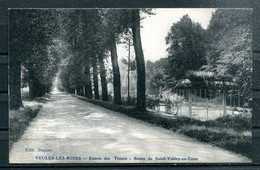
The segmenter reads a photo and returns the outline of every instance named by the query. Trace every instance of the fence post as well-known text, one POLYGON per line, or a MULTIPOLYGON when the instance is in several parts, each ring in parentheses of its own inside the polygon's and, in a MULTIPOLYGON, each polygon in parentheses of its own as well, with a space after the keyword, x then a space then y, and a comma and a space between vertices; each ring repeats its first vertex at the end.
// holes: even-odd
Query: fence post
POLYGON ((222 97, 223 96, 222 100, 223 106, 223 115, 226 115, 226 92, 224 89, 223 93, 222 97))
POLYGON ((83 96, 86 96, 85 87, 84 85, 83 88, 83 96))
POLYGON ((191 91, 189 88, 188 92, 189 100, 189 115, 192 116, 192 102, 191 91))

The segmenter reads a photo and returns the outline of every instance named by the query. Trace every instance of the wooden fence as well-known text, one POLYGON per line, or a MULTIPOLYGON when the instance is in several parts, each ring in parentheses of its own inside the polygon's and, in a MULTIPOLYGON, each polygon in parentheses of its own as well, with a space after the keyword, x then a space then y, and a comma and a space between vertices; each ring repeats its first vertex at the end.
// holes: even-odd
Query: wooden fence
POLYGON ((197 118, 203 120, 207 120, 214 119, 221 116, 229 114, 233 114, 246 113, 250 112, 250 109, 248 105, 249 101, 249 96, 242 96, 239 90, 225 91, 219 91, 200 89, 177 89, 171 94, 164 96, 160 96, 160 103, 155 107, 151 108, 159 112, 171 114, 179 116, 188 116, 197 118), (174 97, 171 96, 176 96, 174 97))

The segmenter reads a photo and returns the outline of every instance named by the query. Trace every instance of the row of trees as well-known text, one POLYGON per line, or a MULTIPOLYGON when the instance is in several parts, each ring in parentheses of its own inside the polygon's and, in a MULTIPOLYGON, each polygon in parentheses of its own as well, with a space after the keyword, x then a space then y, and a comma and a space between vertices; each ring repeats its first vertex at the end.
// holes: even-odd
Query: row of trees
POLYGON ((10 11, 10 22, 11 20, 10 37, 11 42, 10 55, 10 109, 18 109, 22 104, 21 100, 20 87, 21 67, 29 77, 24 80, 29 82, 30 96, 31 99, 41 96, 50 91, 53 80, 59 69, 62 90, 72 93, 76 90, 79 95, 84 95, 89 98, 100 99, 99 92, 98 76, 100 73, 102 92, 101 100, 108 101, 107 78, 107 72, 104 60, 109 57, 111 58, 113 78, 114 104, 121 104, 121 87, 120 72, 118 64, 117 45, 121 39, 132 39, 134 47, 137 72, 137 101, 136 106, 138 110, 146 110, 145 87, 145 65, 140 34, 140 12, 150 14, 151 10, 127 9, 120 9, 116 10, 106 9, 89 9, 87 10, 18 10, 10 11))
POLYGON ((149 94, 158 94, 160 87, 167 89, 174 89, 180 80, 184 79, 194 71, 212 72, 219 77, 227 77, 240 90, 242 95, 250 94, 252 68, 251 63, 251 40, 252 36, 251 29, 251 10, 241 9, 219 9, 214 13, 207 29, 203 29, 200 24, 193 22, 187 14, 178 22, 173 24, 166 38, 166 42, 169 46, 168 51, 168 58, 161 59, 153 63, 149 61, 145 64, 140 35, 140 26, 141 14, 152 14, 150 10, 126 9, 53 10, 10 10, 10 58, 9 62, 10 104, 10 109, 17 109, 22 105, 20 89, 21 79, 21 70, 23 70, 23 81, 29 85, 31 99, 41 96, 50 91, 54 78, 59 70, 61 89, 70 93, 74 93, 75 89, 79 95, 83 95, 89 98, 108 100, 108 92, 107 83, 109 82, 107 60, 111 60, 114 103, 121 104, 121 81, 116 44, 131 40, 134 46, 137 75, 137 100, 136 107, 140 110, 146 110, 146 87, 149 94), (98 94, 101 86, 102 95, 98 94), (101 82, 99 86, 99 75, 101 82))
POLYGON ((122 40, 132 39, 134 47, 137 67, 137 101, 136 106, 138 110, 146 110, 145 87, 145 65, 140 34, 140 12, 150 13, 150 10, 128 9, 95 9, 91 10, 79 10, 63 11, 64 18, 63 23, 65 27, 66 37, 66 42, 68 43, 72 42, 70 48, 72 52, 72 56, 68 60, 61 70, 60 76, 61 80, 61 84, 65 91, 72 93, 74 93, 75 88, 79 95, 84 95, 89 98, 101 99, 104 101, 108 101, 107 74, 107 68, 104 61, 110 58, 112 66, 113 98, 115 104, 121 104, 121 82, 120 71, 118 62, 117 45, 122 40), (100 75, 102 96, 99 93, 99 86, 98 75, 100 75))
POLYGON ((224 86, 224 88, 228 89, 228 84, 232 90, 232 88, 240 91, 240 95, 245 96, 249 99, 251 95, 252 54, 252 41, 251 20, 252 10, 248 9, 218 9, 213 14, 211 20, 207 29, 203 29, 200 24, 192 21, 188 15, 183 16, 179 22, 173 24, 166 38, 166 42, 169 46, 167 50, 168 52, 168 58, 163 58, 155 62, 147 61, 147 91, 151 94, 158 94, 160 87, 163 89, 173 89, 183 80, 190 78, 193 88, 198 88, 211 89, 217 86, 216 81, 223 81, 220 88, 218 85, 218 90, 224 86), (200 77, 193 74, 195 71, 199 71, 206 75, 200 77), (206 73, 213 73, 212 75, 207 77, 206 73))
POLYGON ((52 11, 44 10, 10 10, 10 32, 9 37, 10 41, 9 48, 9 79, 10 109, 18 109, 22 105, 21 94, 21 70, 23 70, 23 80, 29 84, 29 95, 30 99, 35 99, 33 98, 39 97, 50 91, 55 73, 57 72, 58 64, 60 59, 59 56, 55 54, 56 50, 53 50, 55 45, 57 45, 58 41, 53 41, 54 34, 58 27, 56 20, 57 14, 52 11))

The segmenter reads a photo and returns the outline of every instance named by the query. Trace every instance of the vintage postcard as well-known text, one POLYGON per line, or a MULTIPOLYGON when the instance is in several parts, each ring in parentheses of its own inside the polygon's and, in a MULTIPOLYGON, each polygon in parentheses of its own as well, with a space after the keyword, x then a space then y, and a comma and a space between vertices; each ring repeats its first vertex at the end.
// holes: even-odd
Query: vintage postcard
POLYGON ((251 109, 252 97, 251 93, 252 55, 252 9, 178 8, 126 9, 93 9, 9 9, 9 158, 9 163, 31 163, 35 164, 50 163, 196 163, 251 163, 251 109))

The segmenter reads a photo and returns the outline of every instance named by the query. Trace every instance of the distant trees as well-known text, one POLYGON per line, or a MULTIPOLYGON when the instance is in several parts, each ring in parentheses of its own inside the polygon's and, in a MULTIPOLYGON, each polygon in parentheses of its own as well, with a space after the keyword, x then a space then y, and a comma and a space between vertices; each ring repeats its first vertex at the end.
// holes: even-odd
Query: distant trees
POLYGON ((147 81, 146 85, 148 94, 156 95, 160 93, 160 88, 166 88, 167 77, 165 73, 168 66, 168 58, 161 58, 161 59, 154 62, 152 62, 148 60, 146 63, 146 75, 147 81))
POLYGON ((205 31, 199 23, 194 23, 188 15, 184 15, 179 22, 173 24, 166 38, 166 44, 169 44, 169 48, 167 49, 168 53, 169 64, 168 71, 169 76, 173 81, 177 81, 185 77, 188 72, 197 70, 201 68, 202 66, 208 64, 205 56, 206 52, 206 40, 205 31))

